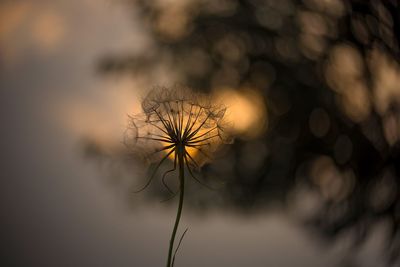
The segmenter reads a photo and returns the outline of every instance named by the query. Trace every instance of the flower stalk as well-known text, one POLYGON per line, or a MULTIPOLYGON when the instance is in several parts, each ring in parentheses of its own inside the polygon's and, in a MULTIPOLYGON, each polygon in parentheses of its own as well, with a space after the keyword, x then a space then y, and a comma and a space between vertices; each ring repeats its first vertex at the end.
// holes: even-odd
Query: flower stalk
POLYGON ((184 174, 184 161, 185 149, 184 145, 179 145, 177 151, 179 171, 179 201, 177 213, 173 230, 171 236, 168 253, 167 265, 165 266, 170 267, 172 267, 174 263, 175 255, 174 255, 172 259, 172 253, 174 245, 176 233, 178 228, 181 216, 183 206, 184 194, 185 183, 184 174))

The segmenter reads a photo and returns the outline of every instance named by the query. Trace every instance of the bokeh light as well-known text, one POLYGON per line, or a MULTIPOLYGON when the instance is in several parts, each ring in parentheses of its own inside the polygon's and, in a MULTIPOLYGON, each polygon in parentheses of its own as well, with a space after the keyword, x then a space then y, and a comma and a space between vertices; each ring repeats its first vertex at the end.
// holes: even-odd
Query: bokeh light
POLYGON ((267 110, 265 104, 261 96, 257 91, 250 89, 243 89, 239 90, 229 89, 220 89, 216 91, 215 96, 216 100, 222 102, 227 107, 226 118, 231 124, 233 133, 245 138, 256 138, 265 132, 267 128, 267 110))

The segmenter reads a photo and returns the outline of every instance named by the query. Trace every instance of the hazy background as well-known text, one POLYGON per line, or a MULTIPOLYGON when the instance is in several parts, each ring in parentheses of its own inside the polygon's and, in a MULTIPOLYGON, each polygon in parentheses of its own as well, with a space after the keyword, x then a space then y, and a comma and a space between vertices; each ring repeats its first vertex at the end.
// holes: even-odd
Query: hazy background
POLYGON ((124 1, 98 0, 64 1, 1 1, 0 6, 0 149, 1 264, 5 266, 164 266, 177 201, 159 202, 169 196, 158 180, 147 190, 137 195, 131 193, 148 177, 147 166, 135 158, 122 144, 127 114, 141 112, 140 100, 152 86, 184 83, 222 99, 230 108, 228 118, 235 122, 236 141, 213 163, 203 169, 204 180, 209 182, 220 178, 228 183, 226 187, 214 192, 190 182, 180 230, 190 227, 177 257, 176 266, 382 266, 391 261, 395 264, 400 242, 399 152, 400 126, 399 8, 396 1, 316 1, 124 1))

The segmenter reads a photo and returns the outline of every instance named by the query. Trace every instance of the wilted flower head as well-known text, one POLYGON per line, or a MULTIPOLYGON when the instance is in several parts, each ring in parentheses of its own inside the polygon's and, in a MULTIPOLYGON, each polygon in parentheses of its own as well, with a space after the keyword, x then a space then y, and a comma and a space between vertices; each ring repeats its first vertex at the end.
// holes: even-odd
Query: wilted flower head
POLYGON ((194 92, 187 88, 179 87, 175 87, 171 89, 163 87, 156 87, 147 94, 142 103, 143 113, 129 117, 129 122, 125 137, 125 143, 135 150, 145 154, 149 160, 153 161, 158 160, 162 162, 168 158, 174 159, 176 163, 180 151, 187 167, 198 168, 212 157, 212 153, 223 143, 232 142, 227 131, 227 125, 224 120, 224 116, 226 109, 223 105, 214 103, 210 97, 204 94, 194 92))

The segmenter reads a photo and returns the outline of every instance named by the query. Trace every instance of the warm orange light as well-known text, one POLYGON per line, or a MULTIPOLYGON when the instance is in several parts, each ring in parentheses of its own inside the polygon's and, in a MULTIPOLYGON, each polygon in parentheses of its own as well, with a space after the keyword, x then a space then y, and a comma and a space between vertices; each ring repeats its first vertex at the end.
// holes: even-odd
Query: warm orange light
POLYGON ((34 41, 38 44, 39 48, 43 49, 44 51, 48 51, 53 49, 57 47, 62 42, 65 35, 66 29, 66 25, 63 17, 59 14, 54 11, 46 11, 37 18, 32 25, 32 36, 34 41))
MULTIPOLYGON (((201 164, 202 162, 200 159, 201 156, 199 150, 193 147, 186 146, 185 149, 192 158, 198 160, 197 164, 201 164)), ((200 136, 206 132, 208 130, 203 128, 199 130, 199 132, 192 138, 197 138, 195 137, 200 136)), ((175 151, 168 156, 168 158, 173 161, 175 160, 175 151)), ((209 140, 208 141, 212 143, 216 143, 218 139, 217 138, 213 138, 209 140)), ((186 115, 184 118, 184 124, 183 128, 187 127, 186 126, 187 120, 188 119, 186 115)), ((192 127, 195 128, 195 129, 200 126, 200 122, 198 122, 192 127)), ((161 146, 166 146, 170 145, 169 143, 165 142, 159 142, 163 145, 161 146)), ((171 152, 172 148, 170 149, 164 150, 164 153, 167 154, 170 152, 171 152)))
POLYGON ((266 130, 267 124, 267 116, 266 107, 261 94, 254 90, 250 89, 235 90, 226 88, 215 91, 215 99, 225 105, 227 109, 225 116, 227 121, 231 124, 231 131, 235 134, 239 135, 245 138, 254 138, 262 134, 266 130))
MULTIPOLYGON (((187 147, 185 148, 187 152, 188 152, 191 157, 195 159, 197 154, 198 154, 198 152, 195 148, 189 147, 187 147)), ((175 159, 175 152, 174 152, 172 153, 167 157, 171 160, 174 161, 175 159)), ((167 154, 172 150, 170 149, 167 150, 166 149, 164 153, 167 154)), ((165 145, 169 145, 166 143, 162 144, 165 145)))

